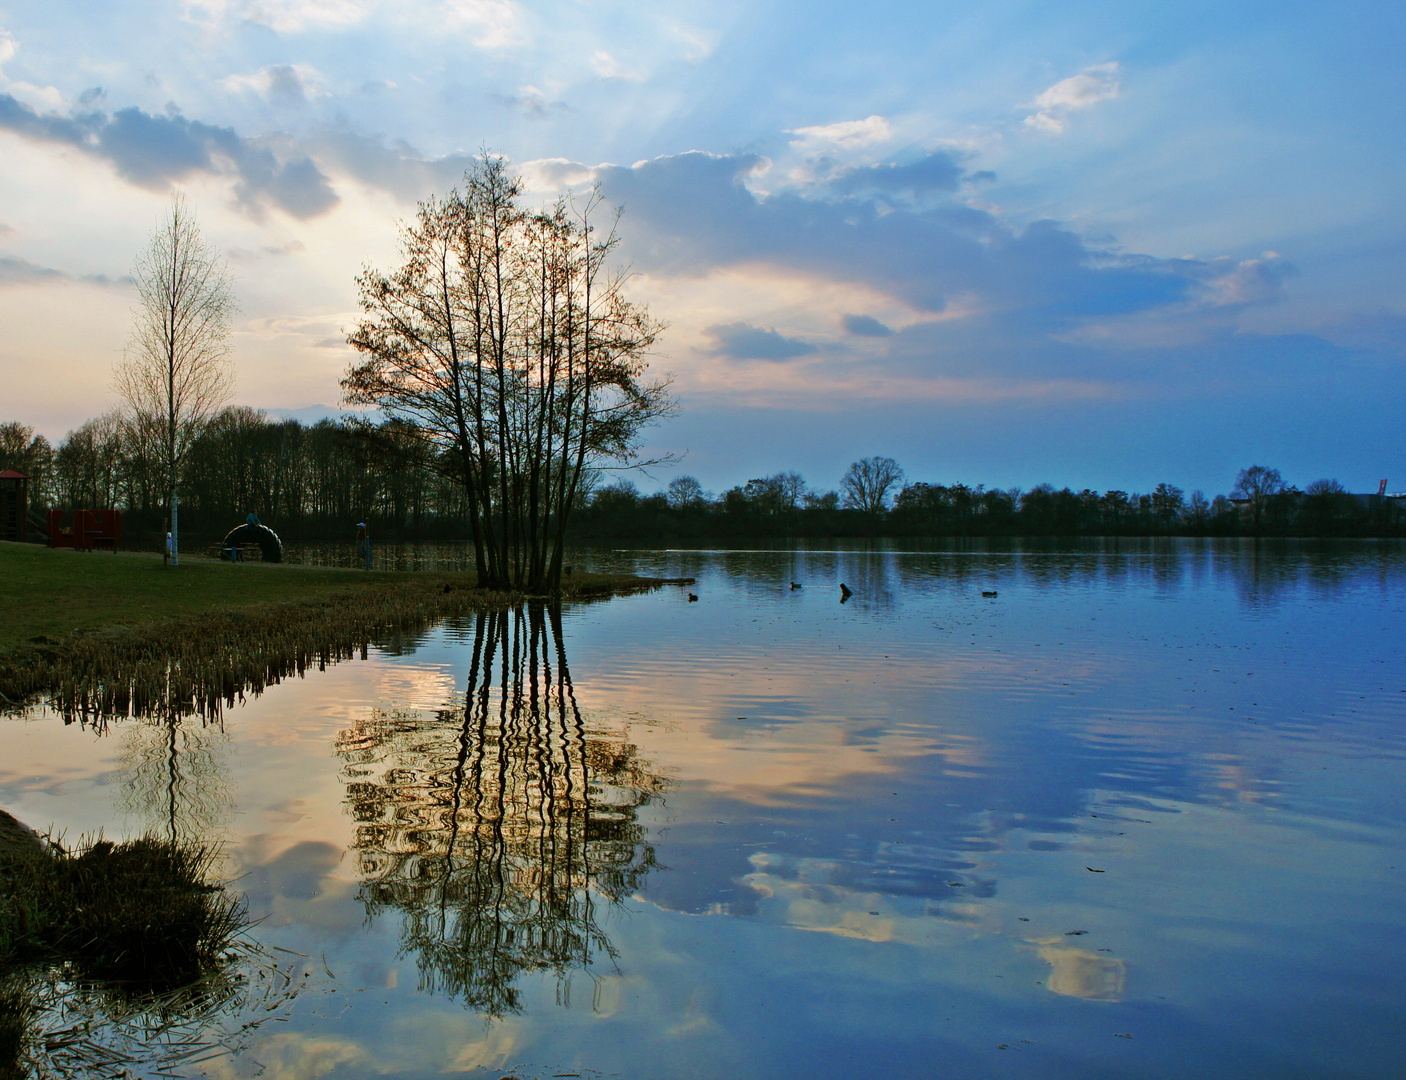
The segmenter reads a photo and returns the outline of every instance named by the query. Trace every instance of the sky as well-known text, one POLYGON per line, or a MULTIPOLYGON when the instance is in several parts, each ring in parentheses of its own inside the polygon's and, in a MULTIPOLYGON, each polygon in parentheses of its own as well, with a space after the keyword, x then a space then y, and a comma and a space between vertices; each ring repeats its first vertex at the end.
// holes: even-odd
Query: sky
POLYGON ((714 492, 775 471, 798 470, 816 490, 834 489, 849 462, 877 453, 897 459, 910 480, 1148 490, 1159 482, 1228 493, 1241 467, 1268 464, 1299 486, 1330 476, 1355 491, 1406 489, 1406 219, 1400 185, 1406 163, 1406 5, 1367 2, 1065 3, 583 2, 325 0, 0 1, 0 421, 18 420, 54 439, 117 403, 112 380, 132 328, 131 266, 178 188, 230 266, 240 307, 232 337, 237 403, 305 419, 336 413, 357 312, 356 273, 396 266, 398 227, 424 198, 446 192, 481 151, 506 156, 537 203, 597 184, 621 217, 630 296, 668 324, 650 367, 672 376, 678 414, 648 433, 642 453, 682 459, 635 479, 644 491, 689 473, 714 492))

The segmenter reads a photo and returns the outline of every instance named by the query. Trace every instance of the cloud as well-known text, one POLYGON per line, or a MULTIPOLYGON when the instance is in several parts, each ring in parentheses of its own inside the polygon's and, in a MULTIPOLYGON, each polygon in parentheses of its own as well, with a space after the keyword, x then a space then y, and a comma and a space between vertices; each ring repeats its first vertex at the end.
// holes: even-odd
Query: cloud
POLYGON ((3 66, 19 52, 19 42, 7 31, 0 29, 0 86, 17 93, 30 100, 38 101, 51 108, 56 108, 62 104, 62 94, 55 86, 41 86, 28 82, 9 78, 3 71, 3 66))
POLYGON ((709 155, 695 152, 659 158, 630 167, 604 166, 596 174, 609 201, 626 206, 626 237, 630 256, 640 269, 669 274, 702 276, 715 267, 761 265, 869 287, 920 313, 943 312, 952 296, 973 296, 972 309, 1020 317, 1030 330, 1063 326, 1082 318, 1135 311, 1183 301, 1199 284, 1187 266, 1175 261, 1130 257, 1089 247, 1079 236, 1051 220, 1020 227, 954 199, 900 208, 867 192, 850 195, 819 190, 756 195, 745 184, 761 159, 753 155, 709 155))
POLYGON ((1067 130, 1070 113, 1090 108, 1101 102, 1118 97, 1120 92, 1119 66, 1116 61, 1088 67, 1084 72, 1061 81, 1048 88, 1033 103, 1036 110, 1025 118, 1024 124, 1037 130, 1057 134, 1067 130))
POLYGON ((464 172, 474 164, 479 155, 460 152, 429 159, 403 140, 388 142, 343 129, 331 129, 305 137, 302 141, 303 148, 332 171, 344 171, 362 182, 406 200, 420 200, 432 193, 442 194, 461 183, 464 172))
POLYGON ((826 145, 849 149, 867 146, 887 140, 892 134, 891 126, 886 118, 876 114, 862 120, 838 122, 827 125, 803 127, 789 130, 788 133, 798 136, 791 144, 802 148, 818 148, 826 145))
POLYGON ((297 218, 313 218, 331 209, 339 201, 327 178, 305 153, 280 160, 272 151, 238 135, 233 129, 189 120, 175 112, 161 117, 131 106, 109 114, 96 110, 62 116, 55 113, 40 113, 7 94, 0 94, 0 128, 33 140, 70 145, 110 162, 122 177, 139 186, 159 189, 194 172, 234 176, 237 201, 257 213, 267 201, 297 218))
POLYGON ((815 347, 805 342, 785 337, 772 328, 758 328, 745 323, 718 324, 705 328, 704 333, 714 340, 717 354, 740 360, 754 359, 778 361, 790 359, 815 352, 815 347))
POLYGON ((937 151, 910 163, 896 164, 884 163, 845 169, 827 183, 830 190, 845 195, 871 194, 904 195, 912 199, 919 199, 936 192, 949 192, 957 190, 963 179, 964 171, 957 157, 947 151, 937 151))
POLYGON ((24 284, 63 279, 68 276, 61 272, 50 268, 39 266, 21 258, 0 256, 0 286, 24 284))
POLYGON ((1388 309, 1346 312, 1320 323, 1317 328, 1323 337, 1337 344, 1360 349, 1377 351, 1397 358, 1406 357, 1406 316, 1388 309))
POLYGON ((326 92, 317 87, 320 78, 315 69, 302 65, 276 65, 264 67, 257 72, 247 75, 231 75, 220 81, 220 85, 234 93, 252 93, 264 98, 272 104, 287 107, 296 107, 305 104, 310 98, 326 96, 326 92))
POLYGON ((243 0, 230 3, 222 0, 188 0, 185 4, 186 17, 192 21, 207 23, 229 20, 261 24, 279 33, 292 34, 311 29, 338 29, 358 24, 367 18, 377 5, 374 0, 243 0))
POLYGON ((245 262, 254 261, 266 256, 279 257, 303 253, 306 245, 295 239, 282 244, 270 244, 264 246, 257 251, 238 247, 228 249, 227 256, 232 262, 245 262))
POLYGON ((1244 306, 1276 303, 1284 296, 1284 281, 1297 275, 1297 268, 1275 252, 1265 252, 1262 258, 1246 260, 1235 263, 1227 258, 1214 260, 1208 264, 1206 273, 1208 292, 1203 302, 1213 307, 1244 306))
POLYGON ((445 0, 443 9, 449 26, 466 26, 478 30, 472 40, 477 47, 488 49, 502 49, 523 44, 526 38, 519 6, 507 0, 445 0))
POLYGON ((554 112, 564 111, 569 107, 562 101, 550 100, 543 91, 533 85, 527 85, 516 95, 496 93, 490 95, 490 99, 510 108, 517 109, 534 119, 542 119, 554 112))
POLYGON ((592 55, 590 63, 593 70, 601 79, 619 81, 642 81, 644 77, 642 73, 632 69, 627 68, 608 52, 604 50, 596 50, 592 55))
POLYGON ((59 281, 79 281, 84 283, 106 286, 116 284, 115 280, 105 275, 74 275, 64 271, 37 265, 22 258, 6 256, 0 256, 0 287, 59 281))
POLYGON ((894 335, 895 331, 874 317, 861 314, 845 314, 842 318, 842 323, 846 332, 852 335, 866 337, 889 337, 894 335))

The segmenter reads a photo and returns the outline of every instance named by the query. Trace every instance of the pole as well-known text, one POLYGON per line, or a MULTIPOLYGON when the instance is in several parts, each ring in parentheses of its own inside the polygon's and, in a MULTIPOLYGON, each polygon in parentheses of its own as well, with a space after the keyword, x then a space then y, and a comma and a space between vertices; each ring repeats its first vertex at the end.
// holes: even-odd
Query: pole
POLYGON ((177 491, 173 487, 171 499, 171 566, 179 566, 178 549, 178 498, 177 491))

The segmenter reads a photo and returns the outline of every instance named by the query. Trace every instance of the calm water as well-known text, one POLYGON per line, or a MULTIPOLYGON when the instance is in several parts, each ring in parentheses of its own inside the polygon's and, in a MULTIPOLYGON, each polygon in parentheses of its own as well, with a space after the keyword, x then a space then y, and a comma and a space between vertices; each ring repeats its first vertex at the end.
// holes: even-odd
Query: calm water
POLYGON ((253 935, 295 975, 291 995, 208 1018, 242 1052, 183 1066, 189 1075, 291 1078, 464 1075, 674 1077, 1397 1077, 1406 1074, 1404 887, 1406 883, 1406 548, 1128 542, 1070 550, 600 552, 582 563, 696 577, 696 604, 679 588, 572 609, 467 619, 266 691, 210 725, 115 722, 103 734, 42 715, 0 721, 0 805, 35 826, 127 836, 154 829, 218 839, 259 923, 253 935))

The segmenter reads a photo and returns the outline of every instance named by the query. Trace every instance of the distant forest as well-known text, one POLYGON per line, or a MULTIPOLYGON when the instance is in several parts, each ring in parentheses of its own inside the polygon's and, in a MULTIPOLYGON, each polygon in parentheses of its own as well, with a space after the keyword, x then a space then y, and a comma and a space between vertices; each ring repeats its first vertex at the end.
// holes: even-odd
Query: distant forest
MULTIPOLYGON (((632 480, 595 474, 577 498, 569 533, 574 542, 684 538, 729 541, 756 538, 949 535, 994 536, 1165 535, 1406 536, 1406 499, 1347 493, 1335 480, 1318 480, 1301 489, 1284 483, 1276 469, 1257 465, 1242 469, 1231 492, 1210 497, 1163 482, 1149 493, 1061 489, 1044 484, 1025 490, 908 480, 893 459, 874 457, 853 463, 835 490, 814 490, 795 472, 772 473, 714 495, 689 476, 676 477, 663 491, 643 495, 632 480)), ((190 452, 181 486, 182 531, 213 541, 254 511, 289 542, 351 539, 356 521, 366 521, 381 540, 460 540, 468 537, 464 487, 455 479, 456 463, 429 451, 413 426, 396 422, 324 421, 308 426, 238 406, 219 413, 190 452)), ((86 422, 55 446, 20 422, 0 423, 0 470, 13 469, 30 476, 30 509, 118 508, 125 514, 128 547, 156 534, 162 525, 165 474, 158 442, 115 413, 86 422)))

